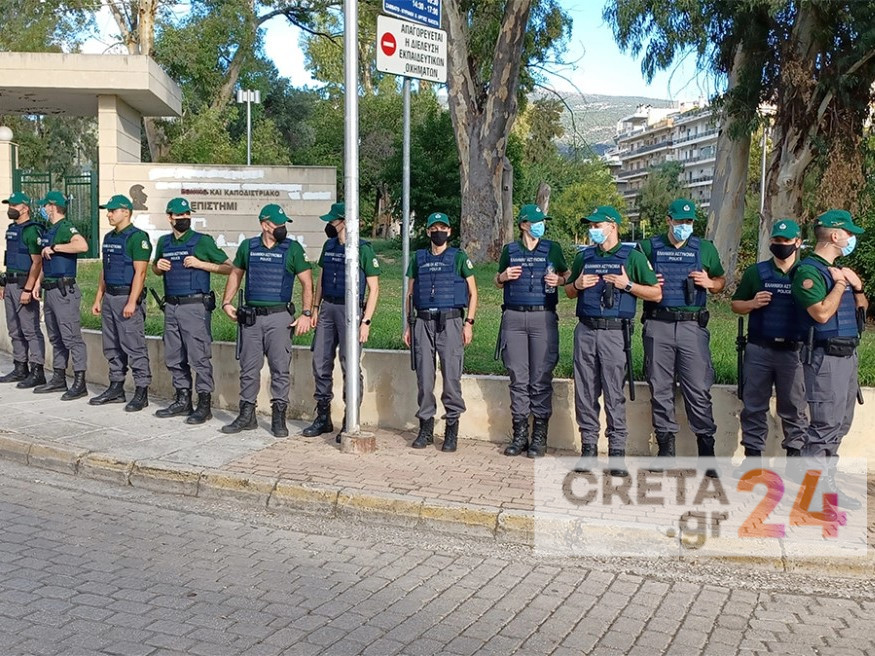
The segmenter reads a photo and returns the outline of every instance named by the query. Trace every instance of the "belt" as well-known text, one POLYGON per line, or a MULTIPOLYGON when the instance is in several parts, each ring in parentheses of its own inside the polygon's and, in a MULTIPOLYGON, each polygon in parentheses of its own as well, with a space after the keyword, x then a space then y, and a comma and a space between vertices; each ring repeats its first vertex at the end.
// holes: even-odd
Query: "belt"
POLYGON ((664 309, 654 309, 644 312, 644 319, 651 319, 659 321, 669 322, 698 321, 702 311, 688 312, 675 311, 664 309))
POLYGON ((115 296, 122 295, 126 295, 130 294, 132 287, 129 285, 115 286, 117 285, 106 285, 105 290, 106 294, 115 296))
POLYGON ((541 305, 537 306, 525 306, 505 305, 501 305, 503 311, 508 310, 522 312, 534 312, 551 311, 555 311, 555 308, 541 305))
POLYGON ((207 296, 206 294, 200 293, 182 296, 166 296, 164 300, 166 304, 175 305, 179 305, 194 304, 198 303, 203 304, 204 300, 207 296))
POLYGON ((591 329, 598 330, 623 330, 625 320, 617 318, 605 318, 579 317, 579 322, 591 329))
POLYGON ((45 290, 49 290, 56 289, 62 287, 71 287, 76 284, 76 278, 70 277, 65 277, 52 281, 44 281, 42 287, 45 290))
POLYGON ((26 273, 6 272, 6 280, 7 284, 11 283, 16 284, 26 283, 30 274, 26 273))
POLYGON ((331 296, 323 296, 322 300, 329 303, 333 304, 344 305, 345 303, 345 297, 331 296))
POLYGON ((795 351, 801 349, 802 343, 798 341, 781 339, 772 339, 748 337, 748 342, 755 345, 766 348, 783 351, 795 351))
POLYGON ((448 319, 461 318, 464 314, 463 310, 458 308, 454 309, 434 309, 416 310, 416 317, 425 320, 448 319))
POLYGON ((285 304, 281 305, 273 305, 269 306, 261 307, 250 306, 256 315, 261 316, 268 315, 280 312, 287 312, 288 310, 287 306, 285 304))

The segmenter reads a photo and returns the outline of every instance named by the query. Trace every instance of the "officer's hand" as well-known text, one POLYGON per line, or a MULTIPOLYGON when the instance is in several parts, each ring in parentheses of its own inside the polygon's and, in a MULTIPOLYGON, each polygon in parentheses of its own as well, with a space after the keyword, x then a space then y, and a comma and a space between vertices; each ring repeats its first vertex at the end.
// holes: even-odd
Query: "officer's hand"
POLYGON ((554 272, 545 274, 544 279, 546 285, 553 287, 558 287, 562 280, 560 276, 554 272))
POLYGON ((99 316, 101 313, 101 303, 96 300, 92 306, 91 311, 93 316, 99 316))
POLYGON ((709 277, 707 273, 703 271, 694 271, 689 274, 689 277, 693 279, 696 285, 705 289, 711 289, 714 285, 713 280, 709 277))
POLYGON ((39 284, 35 284, 33 289, 32 296, 33 299, 40 300, 41 292, 41 288, 39 284))
POLYGON ((608 283, 619 289, 624 289, 629 282, 629 279, 624 266, 621 266, 621 274, 606 274, 603 279, 608 283))
POLYGON ((46 247, 42 249, 41 255, 43 259, 50 260, 52 256, 53 252, 52 247, 50 246, 46 246, 46 247))
POLYGON ((661 288, 664 284, 665 280, 664 279, 664 275, 660 273, 656 273, 657 283, 661 288))
POLYGON ((32 292, 22 291, 20 297, 19 301, 21 305, 25 305, 29 304, 32 299, 32 292))
POLYGON ((844 275, 846 280, 851 287, 855 290, 861 290, 863 286, 862 282, 858 275, 852 270, 847 268, 843 268, 844 275))
POLYGON ((577 287, 580 289, 587 289, 592 287, 599 283, 599 276, 592 274, 583 274, 582 272, 578 279, 577 287))
POLYGON ((134 314, 136 312, 137 306, 136 302, 128 301, 125 305, 122 313, 124 318, 131 318, 134 314))
POLYGON ((289 326, 294 326, 295 330, 295 336, 300 336, 305 334, 310 331, 311 327, 310 322, 310 318, 305 316, 301 315, 289 326))
POLYGON ((188 268, 203 269, 203 262, 194 256, 190 255, 185 257, 183 261, 183 267, 188 268))
POLYGON ((319 314, 319 310, 314 308, 312 311, 311 322, 311 324, 314 329, 317 327, 319 314))
POLYGON ((466 322, 463 327, 463 342, 464 346, 468 346, 472 342, 473 338, 473 326, 469 323, 466 322))
POLYGON ((759 291, 751 301, 754 309, 758 309, 763 307, 769 304, 772 298, 772 293, 767 291, 759 291))
POLYGON ((169 271, 172 267, 171 263, 168 259, 164 258, 160 258, 156 263, 157 268, 162 271, 169 271))
POLYGON ((362 323, 360 324, 359 339, 360 343, 363 344, 367 343, 369 336, 370 329, 370 325, 362 323))
POLYGON ((223 305, 223 311, 232 321, 237 322, 237 310, 231 303, 227 303, 223 305))
POLYGON ((504 281, 509 281, 518 279, 522 274, 522 266, 513 266, 507 268, 503 273, 504 281))
POLYGON ((4 300, 5 298, 5 286, 0 286, 0 301, 4 300))
POLYGON ((409 348, 411 347, 410 332, 410 328, 406 327, 403 334, 403 343, 409 348))

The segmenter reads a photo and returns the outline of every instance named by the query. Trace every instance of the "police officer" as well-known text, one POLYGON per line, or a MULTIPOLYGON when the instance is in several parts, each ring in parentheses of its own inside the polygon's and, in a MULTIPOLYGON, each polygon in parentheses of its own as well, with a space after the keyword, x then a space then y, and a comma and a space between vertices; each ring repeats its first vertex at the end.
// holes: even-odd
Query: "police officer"
MULTIPOLYGON (((443 383, 442 402, 445 410, 446 424, 442 451, 452 452, 456 450, 460 415, 466 408, 461 391, 461 380, 465 346, 471 343, 478 301, 476 282, 472 263, 463 250, 448 246, 451 230, 448 215, 438 212, 429 215, 425 229, 432 243, 431 248, 417 250, 410 260, 408 268, 408 296, 412 301, 416 316, 413 329, 414 359, 417 378, 419 432, 411 447, 421 449, 434 442, 434 416, 437 409, 434 394, 436 353, 440 360, 443 383)), ((403 339, 406 346, 411 347, 410 324, 405 329, 403 339)))
POLYGON ((661 300, 662 292, 646 257, 631 244, 621 244, 618 232, 623 219, 616 208, 602 205, 584 219, 590 224, 588 232, 592 245, 579 252, 573 261, 569 283, 565 286, 566 296, 577 299, 576 312, 579 322, 575 330, 574 352, 575 412, 580 432, 583 458, 594 458, 597 454, 597 443, 600 430, 599 411, 599 398, 603 393, 607 423, 608 453, 612 460, 612 473, 626 476, 626 471, 620 467, 625 451, 627 435, 624 386, 627 352, 631 355, 632 321, 636 312, 637 298, 652 302, 661 300))
POLYGON ((674 385, 676 372, 690 425, 697 439, 698 455, 713 457, 716 427, 713 418, 710 389, 714 381, 707 324, 709 315, 706 309, 707 293, 719 293, 725 286, 724 271, 713 243, 692 235, 696 211, 694 202, 681 198, 672 202, 668 208, 666 233, 640 242, 639 246, 651 263, 662 287, 662 299, 658 302, 644 301, 643 343, 645 358, 645 373, 651 393, 652 415, 659 456, 675 456, 675 436, 679 428, 675 418, 674 385))
MULTIPOLYGON (((341 367, 345 381, 347 360, 345 332, 346 320, 345 298, 346 288, 345 257, 346 234, 345 227, 345 203, 333 203, 328 213, 319 217, 326 223, 325 230, 328 239, 324 244, 318 263, 321 270, 317 281, 311 320, 316 329, 313 339, 312 356, 312 367, 315 384, 316 416, 314 422, 303 430, 302 436, 311 437, 333 431, 330 409, 333 392, 333 373, 335 356, 339 346, 341 367)), ((360 268, 358 298, 362 309, 359 330, 360 343, 366 344, 379 293, 379 263, 371 246, 367 241, 361 240, 359 246, 359 258, 360 268), (365 288, 368 292, 365 303, 365 288)), ((360 369, 359 404, 363 390, 363 380, 360 369)), ((345 423, 335 437, 338 444, 345 429, 345 423)))
MULTIPOLYGON (((868 305, 859 276, 849 268, 835 266, 837 257, 850 255, 854 250, 858 235, 864 232, 854 221, 847 211, 833 209, 819 216, 815 222, 816 245, 812 254, 802 260, 793 275, 792 296, 805 313, 806 345, 803 349, 803 368, 810 420, 801 455, 814 459, 826 472, 826 487, 836 492, 835 480, 838 452, 842 439, 850 430, 858 385, 858 359, 856 350, 860 334, 857 313, 861 312, 864 319, 868 305)), ((858 500, 839 493, 838 505, 853 509, 861 507, 858 500)))
POLYGON ((4 299, 7 326, 13 348, 14 370, 0 378, 0 382, 17 382, 16 388, 31 388, 45 384, 45 341, 39 325, 40 312, 38 287, 42 264, 40 241, 41 227, 32 220, 30 209, 32 202, 29 196, 22 192, 17 192, 1 202, 9 205, 7 215, 11 223, 6 232, 6 249, 4 262, 6 269, 4 286, 0 286, 0 298, 4 299))
POLYGON ((765 447, 768 433, 767 415, 773 386, 775 390, 777 413, 781 418, 784 437, 782 444, 788 457, 800 456, 808 423, 805 414, 805 392, 802 366, 799 353, 804 335, 800 327, 800 314, 792 298, 790 270, 797 264, 797 253, 802 243, 799 225, 791 219, 782 219, 772 227, 770 249, 774 257, 747 267, 733 297, 731 308, 738 315, 749 315, 747 343, 744 350, 743 385, 743 408, 741 414, 742 444, 747 459, 760 460, 765 447))
POLYGON ((505 291, 498 349, 510 376, 510 390, 513 431, 512 441, 504 453, 512 457, 528 450, 528 457, 544 456, 546 448, 549 419, 552 413, 553 371, 558 361, 559 351, 558 340, 557 287, 565 284, 568 270, 562 250, 558 243, 543 239, 547 217, 536 204, 522 206, 517 218, 521 239, 505 245, 499 259, 499 271, 495 279, 495 285, 505 291), (530 446, 528 442, 528 423, 530 413, 534 417, 530 446))
POLYGON ((286 420, 290 389, 291 327, 295 327, 295 335, 303 335, 311 329, 312 285, 311 266, 301 245, 287 237, 286 223, 291 221, 278 204, 267 204, 259 214, 261 235, 243 241, 238 248, 225 289, 222 306, 227 316, 237 322, 241 335, 240 370, 241 397, 238 417, 220 430, 224 433, 236 433, 257 428, 255 405, 260 386, 260 375, 266 355, 271 377, 271 432, 276 438, 289 436, 286 420), (296 276, 301 282, 303 312, 294 321, 293 287, 296 276), (246 273, 244 308, 234 308, 232 301, 246 273))
POLYGON ((211 396, 214 388, 211 358, 211 317, 216 305, 210 282, 210 273, 228 275, 232 267, 230 260, 222 249, 217 247, 212 237, 191 230, 191 208, 186 198, 173 198, 165 207, 172 232, 158 239, 152 271, 163 278, 165 295, 163 300, 164 320, 164 347, 165 363, 171 374, 176 399, 170 406, 156 411, 155 415, 162 418, 185 415, 187 424, 201 424, 211 418, 211 396), (197 409, 192 408, 192 369, 197 375, 197 409))
POLYGON ((125 402, 124 380, 129 365, 133 375, 135 394, 125 407, 128 412, 139 411, 148 406, 148 388, 151 382, 151 374, 144 329, 145 315, 145 282, 152 249, 148 234, 131 224, 133 203, 125 195, 115 195, 99 208, 107 210, 107 218, 113 230, 105 235, 102 246, 103 265, 91 314, 102 317, 102 332, 103 352, 109 363, 109 387, 101 394, 88 400, 91 405, 125 402))
POLYGON ((45 322, 49 340, 53 347, 53 378, 46 384, 34 388, 35 393, 63 392, 61 400, 72 400, 87 396, 85 377, 87 366, 87 351, 81 331, 80 307, 81 301, 81 291, 76 283, 78 254, 88 252, 88 243, 66 216, 67 198, 59 191, 50 191, 40 203, 45 209, 51 227, 41 237, 44 279, 42 284, 45 306, 45 322), (74 380, 71 388, 67 388, 66 369, 70 358, 73 364, 74 380))

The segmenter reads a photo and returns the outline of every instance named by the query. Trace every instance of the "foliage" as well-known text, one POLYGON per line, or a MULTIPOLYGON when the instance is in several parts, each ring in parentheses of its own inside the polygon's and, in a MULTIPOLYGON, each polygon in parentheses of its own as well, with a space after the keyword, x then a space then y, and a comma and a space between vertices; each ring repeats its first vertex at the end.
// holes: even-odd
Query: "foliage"
POLYGON ((684 166, 679 162, 669 161, 651 168, 646 180, 642 187, 638 197, 638 205, 641 221, 646 223, 648 234, 662 228, 667 209, 671 201, 686 194, 680 178, 684 166))
POLYGON ((0 14, 3 18, 3 28, 0 32, 0 51, 31 52, 71 52, 77 49, 94 28, 93 12, 99 4, 99 0, 0 0, 0 14))

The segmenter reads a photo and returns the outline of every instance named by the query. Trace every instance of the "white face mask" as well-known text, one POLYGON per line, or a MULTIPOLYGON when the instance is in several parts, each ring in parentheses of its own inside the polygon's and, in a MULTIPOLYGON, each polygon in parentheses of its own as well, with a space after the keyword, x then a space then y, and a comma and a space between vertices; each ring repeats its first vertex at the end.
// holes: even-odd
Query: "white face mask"
POLYGON ((848 239, 847 244, 841 248, 841 252, 842 256, 849 256, 854 250, 857 242, 856 235, 851 235, 848 239))

